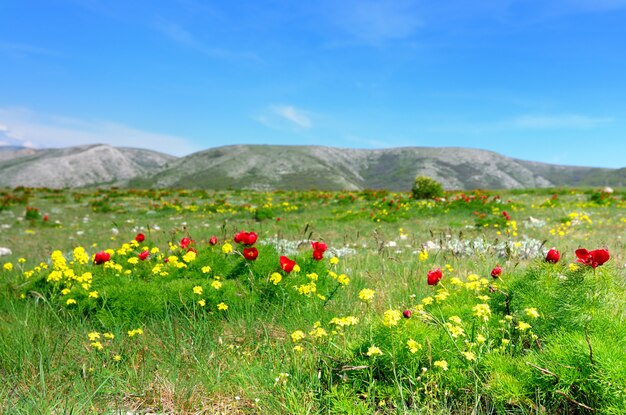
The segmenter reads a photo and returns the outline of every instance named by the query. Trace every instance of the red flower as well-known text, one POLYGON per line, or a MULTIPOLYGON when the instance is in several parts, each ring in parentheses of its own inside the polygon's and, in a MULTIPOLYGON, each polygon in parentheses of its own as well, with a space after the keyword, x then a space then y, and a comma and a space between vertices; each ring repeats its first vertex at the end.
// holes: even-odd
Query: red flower
POLYGON ((412 314, 410 310, 408 309, 403 311, 403 315, 406 319, 410 318, 412 314))
POLYGON ((591 251, 584 249, 579 249, 575 251, 578 262, 580 262, 595 268, 602 265, 610 259, 610 255, 607 249, 599 249, 591 251))
POLYGON ((500 265, 495 265, 497 266, 493 268, 491 272, 491 276, 494 278, 498 278, 502 273, 502 269, 500 265))
POLYGON ((43 216, 43 220, 46 221, 50 220, 49 219, 49 217, 47 214, 43 216))
POLYGON ((235 234, 234 238, 234 242, 237 243, 241 243, 243 239, 245 231, 241 231, 236 234, 235 234))
POLYGON ((318 261, 320 261, 324 256, 324 252, 322 251, 314 250, 313 253, 313 258, 318 261))
POLYGON ((560 252, 554 248, 551 248, 546 255, 545 260, 547 262, 553 263, 557 263, 560 259, 560 252))
POLYGON ((252 261, 256 260, 258 256, 258 252, 257 248, 253 247, 248 247, 250 248, 244 248, 243 253, 244 258, 252 261))
POLYGON ((180 242, 180 246, 183 250, 184 249, 188 248, 191 243, 193 242, 190 238, 186 237, 183 237, 180 242))
POLYGON ((218 240, 216 236, 212 236, 209 240, 209 244, 214 246, 215 245, 218 243, 218 240))
POLYGON ((244 244, 249 246, 254 244, 257 240, 258 236, 255 232, 250 232, 245 234, 245 237, 243 242, 244 244))
POLYGON ((104 263, 110 261, 110 254, 104 251, 103 251, 96 253, 94 256, 94 262, 97 266, 104 263))
POLYGON ((506 220, 509 221, 511 218, 509 214, 505 211, 502 212, 502 213, 506 220))
POLYGON ((257 240, 258 236, 255 232, 248 232, 240 231, 235 235, 234 240, 237 243, 241 243, 245 245, 250 246, 254 244, 257 240))
POLYGON ((323 254, 327 249, 327 244, 323 242, 312 242, 311 244, 314 251, 321 251, 323 254))
POLYGON ((143 261, 145 261, 148 257, 150 253, 148 250, 145 250, 138 254, 138 258, 143 261))
POLYGON ((280 256, 280 265, 281 269, 287 273, 290 273, 293 269, 296 264, 296 262, 292 260, 285 256, 280 256))
POLYGON ((138 233, 135 238, 135 240, 139 243, 143 242, 145 239, 145 235, 142 233, 138 233))
POLYGON ((324 253, 327 249, 327 245, 323 242, 313 242, 311 243, 313 250, 313 258, 318 261, 322 259, 324 255, 324 253))
POLYGON ((437 268, 436 269, 428 271, 427 275, 427 279, 428 285, 436 285, 442 278, 442 273, 441 269, 437 268))

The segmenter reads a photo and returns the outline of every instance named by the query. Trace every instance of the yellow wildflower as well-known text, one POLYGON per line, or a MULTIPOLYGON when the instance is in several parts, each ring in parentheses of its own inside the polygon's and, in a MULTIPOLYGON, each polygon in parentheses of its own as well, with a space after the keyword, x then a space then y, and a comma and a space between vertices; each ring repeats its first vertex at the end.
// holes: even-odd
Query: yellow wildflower
POLYGON ((3 268, 7 271, 11 271, 13 268, 13 264, 10 262, 8 262, 4 264, 3 268))
POLYGON ((410 353, 414 354, 418 352, 418 351, 422 349, 422 345, 416 341, 412 339, 409 339, 407 342, 407 346, 410 352, 410 353))
POLYGON ((22 264, 26 262, 26 259, 22 257, 21 256, 18 260, 18 263, 22 264))
POLYGON ((422 304, 424 305, 428 305, 432 304, 434 300, 433 299, 432 297, 426 297, 422 299, 422 304))
POLYGON ((484 321, 488 321, 491 314, 490 306, 486 303, 481 303, 483 304, 478 304, 472 308, 474 316, 484 321))
POLYGON ((443 360, 438 360, 433 363, 434 366, 439 368, 444 371, 447 371, 448 369, 448 365, 447 361, 443 360))
POLYGON ((98 291, 91 291, 90 293, 89 291, 88 297, 91 298, 98 298, 99 296, 99 295, 98 291))
POLYGON ((103 345, 99 341, 95 341, 90 344, 92 348, 99 350, 101 350, 103 349, 103 345))
POLYGON ((228 310, 228 305, 223 302, 222 302, 217 305, 217 309, 221 311, 225 311, 228 310))
POLYGON ((193 289, 193 293, 199 295, 201 295, 203 292, 203 288, 200 286, 194 286, 193 289))
POLYGON ((375 295, 375 291, 371 289, 367 288, 365 288, 360 291, 358 295, 361 301, 366 302, 371 302, 375 295))
POLYGON ((396 326, 401 319, 402 318, 402 314, 400 311, 396 310, 386 310, 383 316, 383 325, 388 326, 386 327, 396 326))
POLYGON ((77 301, 75 299, 71 298, 66 301, 66 305, 78 304, 77 303, 77 301))
POLYGON ((218 290, 222 287, 222 283, 220 281, 216 280, 214 280, 211 284, 211 285, 214 289, 218 290))
POLYGON ((119 355, 115 355, 113 358, 114 361, 117 362, 121 361, 121 356, 119 355))
POLYGON ((210 266, 204 266, 201 268, 201 272, 206 274, 211 272, 211 270, 212 270, 210 266))
POLYGON ((291 338, 294 343, 296 343, 304 339, 305 338, 305 334, 304 332, 300 330, 296 330, 291 334, 291 338))
POLYGON ((197 304, 201 307, 205 307, 206 305, 206 301, 205 299, 202 299, 198 300, 197 304))
POLYGON ((296 345, 293 347, 293 351, 298 353, 302 353, 304 349, 301 345, 296 345))
POLYGON ((376 346, 372 345, 373 346, 370 346, 366 354, 368 355, 366 356, 372 357, 379 356, 383 354, 381 350, 381 349, 376 346))
POLYGON ((229 254, 233 252, 233 248, 231 244, 229 243, 224 243, 224 244, 222 247, 222 252, 225 254, 229 254))
POLYGON ((329 261, 331 265, 335 265, 339 263, 339 258, 337 257, 331 257, 329 261))
POLYGON ((461 352, 468 361, 474 361, 476 360, 476 356, 473 352, 469 351, 465 351, 467 352, 461 352))
POLYGON ((269 279, 274 285, 278 285, 282 279, 282 275, 279 273, 275 272, 270 275, 269 279))
POLYGON ((516 327, 519 331, 526 331, 526 330, 531 328, 531 325, 522 321, 520 321, 516 327))
POLYGON ((426 261, 428 259, 429 255, 427 251, 425 250, 421 250, 419 254, 419 260, 422 262, 426 261))
POLYGON ((296 273, 300 272, 301 269, 300 268, 298 264, 295 264, 293 267, 292 271, 296 273))
POLYGON ((534 319, 539 317, 540 315, 536 308, 526 308, 525 311, 526 315, 529 317, 534 319))
POLYGON ((89 332, 87 335, 90 341, 95 341, 99 339, 101 337, 99 332, 95 332, 95 331, 93 332, 89 332))
POLYGON ((129 337, 133 337, 136 335, 143 335, 143 331, 142 328, 138 328, 136 329, 130 330, 127 332, 129 337))
POLYGON ((192 250, 191 250, 184 254, 182 258, 184 262, 189 263, 195 260, 197 256, 196 252, 192 250))
POLYGON ((340 284, 344 285, 348 285, 350 280, 350 279, 347 275, 343 274, 340 274, 337 279, 337 282, 340 284))
POLYGON ((103 334, 104 337, 108 339, 114 339, 114 337, 115 337, 113 333, 107 332, 103 334))

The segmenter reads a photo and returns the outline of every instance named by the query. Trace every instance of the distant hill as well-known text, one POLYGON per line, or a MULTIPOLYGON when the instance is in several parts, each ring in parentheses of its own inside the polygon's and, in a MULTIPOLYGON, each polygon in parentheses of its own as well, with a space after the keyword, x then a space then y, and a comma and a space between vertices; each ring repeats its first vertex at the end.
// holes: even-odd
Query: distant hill
POLYGON ((166 187, 216 189, 293 190, 308 189, 331 190, 387 189, 394 191, 409 191, 416 174, 429 176, 439 181, 448 189, 499 188, 527 188, 561 186, 626 186, 626 169, 611 169, 563 166, 513 159, 490 151, 462 148, 411 147, 369 150, 308 146, 235 145, 209 149, 179 158, 147 150, 113 147, 106 145, 92 145, 59 149, 37 150, 30 154, 18 153, 19 149, 0 151, 0 187, 26 186, 75 187, 110 185, 140 187, 166 187), (2 159, 4 152, 13 154, 2 159))
POLYGON ((107 145, 97 144, 57 149, 42 149, 34 150, 30 149, 6 150, 0 152, 0 187, 13 187, 20 186, 62 188, 67 187, 79 187, 121 183, 129 179, 151 174, 164 168, 168 162, 174 161, 176 157, 148 150, 128 148, 117 148, 107 145), (4 153, 7 157, 3 158, 4 153))

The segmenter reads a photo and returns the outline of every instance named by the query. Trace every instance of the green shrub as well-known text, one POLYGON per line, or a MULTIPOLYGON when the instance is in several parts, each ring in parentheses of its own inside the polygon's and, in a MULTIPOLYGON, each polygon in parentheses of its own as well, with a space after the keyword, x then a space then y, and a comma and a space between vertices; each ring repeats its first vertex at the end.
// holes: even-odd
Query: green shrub
POLYGON ((412 188, 412 194, 414 199, 431 199, 444 196, 444 192, 443 188, 441 184, 435 180, 429 177, 425 176, 417 176, 414 184, 412 188))

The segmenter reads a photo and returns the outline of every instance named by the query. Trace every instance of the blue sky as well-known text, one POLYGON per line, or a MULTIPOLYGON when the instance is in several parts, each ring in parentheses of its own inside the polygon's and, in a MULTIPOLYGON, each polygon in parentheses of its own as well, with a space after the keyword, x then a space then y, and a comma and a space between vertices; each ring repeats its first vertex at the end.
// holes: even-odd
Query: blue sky
POLYGON ((309 144, 361 148, 409 146, 453 146, 489 149, 511 157, 561 164, 626 168, 626 0, 462 0, 428 1, 409 0, 229 1, 171 0, 1 0, 0 9, 0 144, 58 147, 97 142, 152 149, 178 155, 229 144, 309 144))

